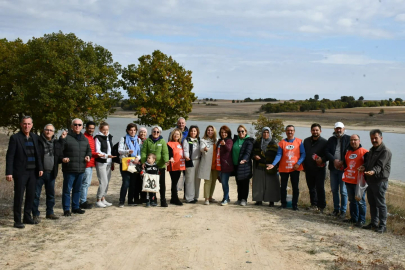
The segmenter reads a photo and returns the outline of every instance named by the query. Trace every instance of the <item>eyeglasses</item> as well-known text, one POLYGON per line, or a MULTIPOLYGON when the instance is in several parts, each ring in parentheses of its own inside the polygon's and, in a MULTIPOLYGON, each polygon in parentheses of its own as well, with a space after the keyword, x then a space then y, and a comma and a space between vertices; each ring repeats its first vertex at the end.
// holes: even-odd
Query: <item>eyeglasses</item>
POLYGON ((245 133, 245 131, 243 130, 239 130, 236 132, 241 133, 245 133))
POLYGON ((45 132, 54 132, 54 130, 50 129, 44 129, 45 132))
POLYGON ((151 133, 158 133, 159 135, 160 131, 154 131, 151 133))
POLYGON ((82 124, 73 124, 73 126, 82 126, 82 124))

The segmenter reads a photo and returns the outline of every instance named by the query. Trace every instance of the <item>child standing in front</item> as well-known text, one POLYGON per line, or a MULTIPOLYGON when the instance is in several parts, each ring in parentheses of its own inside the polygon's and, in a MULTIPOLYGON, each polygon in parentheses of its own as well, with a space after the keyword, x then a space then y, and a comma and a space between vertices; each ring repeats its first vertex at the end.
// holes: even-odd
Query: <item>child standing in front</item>
MULTIPOLYGON (((158 175, 159 173, 159 169, 156 163, 156 155, 152 153, 147 154, 147 159, 144 165, 144 169, 141 173, 142 176, 145 177, 145 173, 152 175, 158 175)), ((147 192, 146 205, 146 207, 152 206, 156 207, 157 205, 155 198, 157 193, 147 192)), ((153 186, 150 187, 154 188, 159 182, 160 181, 155 181, 155 183, 148 183, 153 186)))

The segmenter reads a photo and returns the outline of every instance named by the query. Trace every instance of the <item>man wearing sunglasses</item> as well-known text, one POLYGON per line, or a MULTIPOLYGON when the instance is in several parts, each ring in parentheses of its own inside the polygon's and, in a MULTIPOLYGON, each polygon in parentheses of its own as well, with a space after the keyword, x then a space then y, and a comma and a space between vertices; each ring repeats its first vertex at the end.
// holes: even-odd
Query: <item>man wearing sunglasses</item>
POLYGON ((71 194, 72 191, 72 213, 83 214, 86 212, 81 209, 79 204, 82 182, 86 167, 86 164, 89 162, 92 155, 91 149, 87 138, 81 133, 83 126, 83 121, 77 118, 72 121, 71 129, 65 138, 61 140, 63 147, 63 157, 62 161, 63 163, 62 168, 64 181, 63 182, 63 186, 62 203, 65 217, 71 216, 70 208, 71 194))

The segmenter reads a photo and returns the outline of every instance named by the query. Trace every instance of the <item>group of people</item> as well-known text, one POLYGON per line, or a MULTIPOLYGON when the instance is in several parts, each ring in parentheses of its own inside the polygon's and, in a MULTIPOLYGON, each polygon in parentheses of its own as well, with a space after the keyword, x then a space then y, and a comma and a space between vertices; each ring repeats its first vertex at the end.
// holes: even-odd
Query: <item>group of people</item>
POLYGON ((204 179, 204 206, 217 201, 213 197, 217 180, 222 185, 223 195, 220 205, 225 206, 229 203, 229 177, 235 176, 237 187, 237 205, 246 206, 249 194, 250 180, 252 178, 252 199, 258 206, 268 201, 270 208, 281 200, 281 208, 287 208, 287 185, 290 178, 293 192, 291 204, 293 210, 298 210, 300 172, 304 170, 310 197, 311 209, 322 212, 326 206, 324 186, 327 166, 330 171, 330 180, 333 197, 333 215, 364 229, 373 229, 380 233, 386 232, 387 209, 385 199, 390 171, 391 152, 383 143, 382 132, 378 129, 370 131, 370 137, 373 147, 368 151, 361 146, 359 134, 347 135, 343 123, 335 123, 333 136, 327 140, 321 136, 322 130, 320 124, 314 123, 311 127, 311 136, 303 140, 295 137, 295 126, 289 125, 285 128, 286 138, 278 142, 273 138, 269 127, 264 127, 258 139, 250 137, 245 125, 239 125, 234 136, 228 126, 222 125, 218 133, 213 125, 206 126, 204 132, 194 125, 187 128, 185 118, 179 118, 175 129, 171 131, 167 142, 162 136, 162 129, 158 126, 152 126, 151 133, 148 137, 146 128, 138 128, 133 122, 127 125, 125 134, 115 146, 107 123, 101 122, 95 135, 96 123, 87 121, 84 134, 82 120, 74 118, 70 130, 62 133, 59 139, 55 138, 55 127, 51 124, 46 125, 40 137, 31 132, 34 120, 26 115, 21 121, 21 131, 10 137, 6 158, 6 179, 14 182, 14 228, 24 228, 26 224, 38 224, 40 213, 38 209, 41 190, 45 185, 46 197, 46 219, 58 219, 53 210, 55 203, 55 180, 58 173, 58 164, 62 163, 63 181, 62 204, 65 216, 70 217, 71 213, 83 214, 94 205, 87 200, 88 189, 91 184, 93 170, 95 166, 99 185, 94 206, 102 208, 113 205, 106 200, 111 173, 118 165, 122 178, 122 183, 118 206, 144 204, 148 206, 157 206, 157 194, 143 191, 143 173, 159 175, 160 207, 169 207, 166 198, 166 169, 171 177, 171 193, 170 204, 196 203, 199 199, 200 183, 204 179), (129 157, 135 161, 136 170, 124 169, 120 161, 129 157), (358 182, 364 179, 368 185, 367 190, 359 196, 356 189, 358 182), (366 205, 365 193, 370 206, 371 222, 365 226, 366 205), (26 195, 23 217, 21 221, 21 211, 24 191, 26 195), (350 203, 350 218, 346 219, 347 203, 348 199, 350 203), (183 202, 177 192, 184 188, 183 202))

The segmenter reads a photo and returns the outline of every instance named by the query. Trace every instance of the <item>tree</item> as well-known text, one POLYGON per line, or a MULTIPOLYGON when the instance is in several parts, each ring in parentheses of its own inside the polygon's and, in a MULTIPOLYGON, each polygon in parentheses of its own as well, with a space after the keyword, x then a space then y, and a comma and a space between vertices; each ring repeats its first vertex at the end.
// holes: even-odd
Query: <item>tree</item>
MULTIPOLYGON (((73 118, 80 118, 84 121, 91 119, 97 122, 107 118, 108 114, 114 112, 113 106, 122 96, 118 89, 118 76, 121 70, 120 65, 113 62, 112 55, 109 51, 102 47, 89 42, 85 42, 78 38, 73 33, 67 34, 58 32, 31 39, 21 47, 21 42, 17 40, 14 45, 20 44, 14 52, 18 52, 15 56, 10 49, 9 54, 5 55, 6 64, 2 60, 0 71, 9 63, 15 61, 14 68, 8 70, 9 79, 13 84, 8 84, 1 80, 0 88, 2 97, 4 92, 8 92, 7 101, 14 106, 14 109, 3 113, 7 114, 6 122, 2 121, 0 125, 11 129, 14 131, 19 128, 20 119, 25 115, 30 115, 34 121, 35 131, 41 130, 46 124, 51 123, 58 129, 69 127, 73 118)), ((7 43, 4 39, 2 44, 7 43)))
POLYGON ((132 64, 123 70, 122 77, 122 86, 127 92, 131 103, 138 118, 135 122, 139 124, 150 126, 156 124, 160 125, 164 129, 168 129, 176 124, 178 118, 183 117, 187 119, 187 115, 192 111, 192 104, 196 99, 195 94, 191 91, 193 87, 192 80, 191 71, 185 69, 170 56, 166 55, 159 50, 155 50, 151 55, 144 55, 140 57, 138 66, 132 64))
POLYGON ((232 103, 235 103, 235 100, 232 100, 232 103))
POLYGON ((317 102, 319 99, 319 95, 317 93, 314 97, 314 98, 317 102))
POLYGON ((271 129, 272 137, 279 141, 282 139, 282 135, 284 131, 284 125, 282 120, 280 119, 272 119, 268 118, 262 114, 260 114, 258 119, 257 120, 257 121, 252 122, 255 132, 256 130, 255 137, 258 138, 261 136, 263 127, 268 127, 271 129))
POLYGON ((364 99, 363 95, 362 97, 361 95, 358 99, 359 101, 363 101, 364 99))

